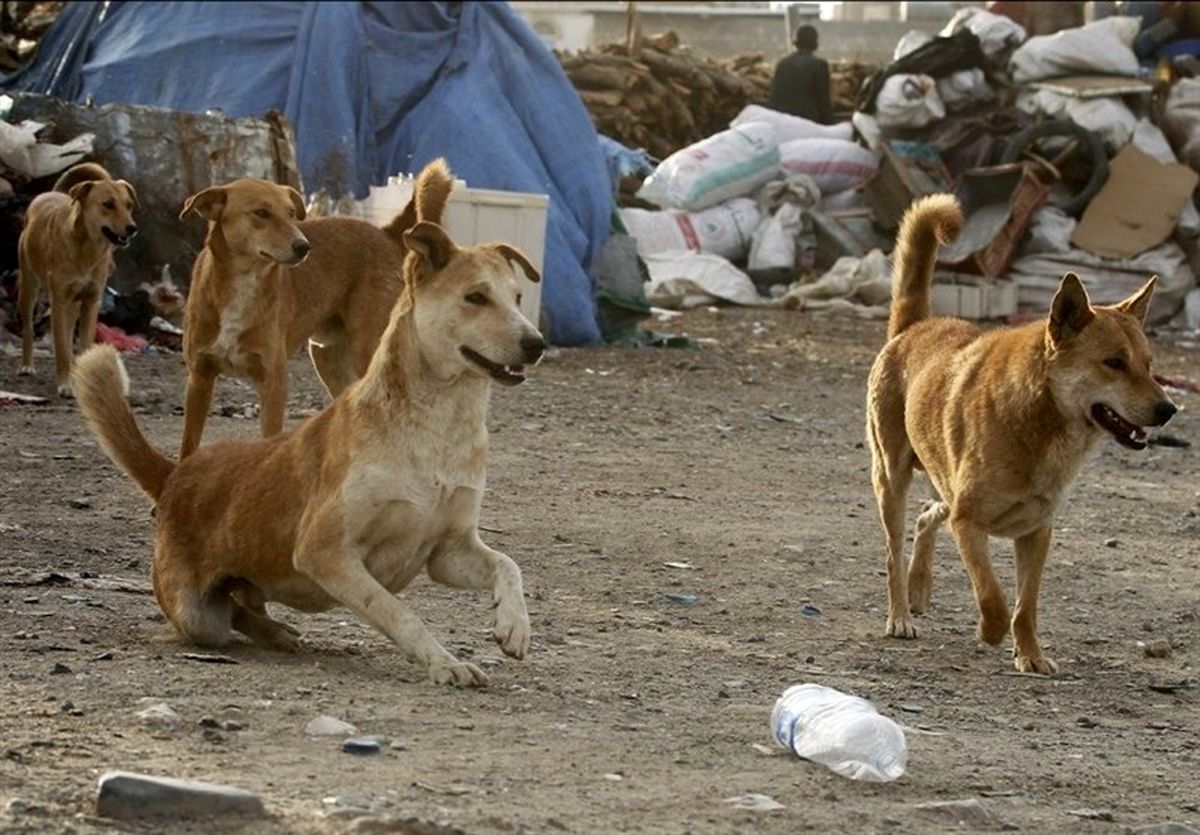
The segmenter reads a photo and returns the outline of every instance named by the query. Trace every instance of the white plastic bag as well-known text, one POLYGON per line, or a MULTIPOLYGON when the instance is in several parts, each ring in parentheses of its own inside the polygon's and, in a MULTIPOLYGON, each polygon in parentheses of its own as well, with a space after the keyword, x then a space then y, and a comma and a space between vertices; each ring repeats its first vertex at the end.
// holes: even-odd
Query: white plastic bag
POLYGON ((937 85, 930 76, 918 74, 896 74, 886 80, 877 96, 875 115, 879 128, 920 128, 945 117, 945 107, 937 91, 937 85))
POLYGON ((861 191, 857 187, 829 194, 823 194, 819 203, 819 209, 823 212, 858 209, 865 207, 865 199, 861 191))
POLYGON ((1017 47, 1026 40, 1027 34, 1024 28, 1006 16, 998 15, 976 7, 967 7, 958 10, 940 33, 944 37, 952 36, 964 28, 974 33, 980 40, 982 51, 990 59, 995 59, 1009 49, 1017 47))
POLYGON ((748 306, 758 306, 764 303, 750 278, 724 258, 709 254, 683 251, 654 254, 644 258, 650 278, 646 291, 648 301, 653 306, 674 309, 702 306, 721 301, 748 306))
POLYGON ((803 229, 803 211, 800 206, 786 202, 772 215, 764 219, 754 233, 748 258, 747 270, 752 273, 771 270, 794 270, 796 266, 797 239, 803 229))
POLYGON ((892 58, 893 62, 909 54, 929 42, 933 40, 933 36, 927 33, 916 30, 911 30, 903 35, 898 41, 894 49, 892 58))
POLYGON ((1017 97, 1016 106, 1030 113, 1039 113, 1056 118, 1065 118, 1084 128, 1100 135, 1110 153, 1115 153, 1130 143, 1138 121, 1128 106, 1118 97, 1099 97, 1083 99, 1061 94, 1049 90, 1024 91, 1017 97))
POLYGON ((775 131, 775 139, 778 143, 807 138, 852 139, 853 127, 848 121, 832 125, 823 125, 804 118, 784 113, 763 106, 751 104, 743 108, 730 124, 731 128, 757 122, 769 123, 775 131))
POLYGON ((738 198, 697 213, 682 212, 673 210, 654 211, 632 208, 621 209, 621 217, 630 234, 636 239, 639 253, 644 256, 667 251, 688 250, 712 253, 732 260, 741 258, 747 253, 753 233, 760 223, 762 216, 756 201, 749 198, 738 198))
POLYGON ((671 155, 645 181, 636 195, 660 207, 699 211, 737 197, 748 195, 778 174, 779 151, 773 126, 765 122, 750 122, 719 133, 671 155))
POLYGON ((1131 47, 1141 27, 1141 17, 1114 17, 1102 19, 1081 27, 1067 29, 1051 35, 1032 37, 1016 50, 1010 60, 1009 69, 1014 81, 1018 84, 1058 76, 1078 74, 1099 74, 1135 76, 1139 73, 1139 63, 1131 47))
POLYGON ((1200 170, 1200 78, 1180 79, 1171 89, 1167 98, 1162 121, 1164 130, 1181 161, 1195 169, 1200 170))
POLYGON ((822 194, 839 192, 858 187, 874 176, 878 167, 878 158, 873 152, 853 142, 833 139, 807 139, 788 142, 780 146, 780 167, 786 175, 804 174, 812 178, 822 194))
POLYGON ((1056 207, 1044 205, 1035 215, 1019 251, 1020 256, 1050 253, 1067 253, 1071 248, 1070 240, 1077 224, 1077 220, 1056 207))
POLYGON ((59 172, 80 161, 83 157, 92 152, 94 135, 89 133, 80 134, 62 145, 37 141, 37 129, 31 129, 26 125, 17 126, 0 120, 0 160, 11 169, 31 179, 37 179, 59 172))
POLYGON ((956 72, 937 80, 937 91, 948 111, 955 112, 979 103, 989 102, 996 97, 983 72, 980 68, 970 68, 956 72))

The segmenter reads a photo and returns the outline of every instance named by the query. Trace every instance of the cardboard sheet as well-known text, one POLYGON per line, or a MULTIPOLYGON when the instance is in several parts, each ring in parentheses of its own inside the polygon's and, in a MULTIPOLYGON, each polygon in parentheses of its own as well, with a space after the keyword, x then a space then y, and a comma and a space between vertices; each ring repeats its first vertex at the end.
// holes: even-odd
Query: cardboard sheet
POLYGON ((1167 240, 1176 225, 1185 202, 1190 199, 1200 177, 1190 168, 1179 163, 1163 164, 1130 143, 1111 161, 1108 181, 1086 209, 1071 238, 1073 245, 1103 257, 1125 259, 1150 249, 1167 240))

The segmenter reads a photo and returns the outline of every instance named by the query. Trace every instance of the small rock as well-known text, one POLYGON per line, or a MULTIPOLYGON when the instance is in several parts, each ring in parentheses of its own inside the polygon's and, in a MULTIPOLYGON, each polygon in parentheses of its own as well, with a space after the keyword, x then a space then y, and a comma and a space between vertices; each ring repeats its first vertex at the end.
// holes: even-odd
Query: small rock
POLYGON ((19 797, 13 797, 5 804, 5 814, 11 816, 20 816, 38 812, 42 810, 42 807, 30 800, 19 797))
POLYGON ((1164 823, 1153 824, 1130 828, 1128 831, 1134 835, 1200 835, 1200 831, 1185 824, 1174 822, 1166 822, 1164 823))
POLYGON ((198 725, 203 728, 219 728, 219 724, 217 720, 210 716, 204 716, 199 720, 198 725))
POLYGON ((223 730, 233 732, 244 730, 246 727, 245 723, 238 720, 228 719, 220 722, 219 727, 223 730))
POLYGON ((69 506, 74 509, 89 509, 92 507, 92 503, 87 498, 73 498, 69 500, 69 506))
POLYGON ((916 704, 903 704, 899 705, 899 710, 909 713, 918 714, 923 713, 925 709, 923 706, 916 704))
POLYGON ((613 782, 618 782, 623 781, 624 777, 618 773, 607 773, 603 775, 603 779, 613 782))
POLYGON ((1111 548, 1115 548, 1119 546, 1119 541, 1115 538, 1107 538, 1104 542, 1105 547, 1111 548))
POLYGON ((185 817, 208 817, 226 815, 266 815, 263 803, 258 796, 236 788, 198 781, 183 780, 117 771, 105 773, 100 779, 97 800, 97 813, 104 818, 127 819, 158 816, 185 817))
POLYGON ((306 734, 316 736, 347 736, 355 733, 357 729, 351 724, 327 715, 321 715, 309 722, 305 729, 306 734))
POLYGON ((1067 814, 1076 817, 1083 819, 1111 822, 1115 820, 1112 810, 1105 809, 1079 808, 1081 809, 1067 810, 1067 814))
POLYGON ((379 833, 398 833, 402 835, 465 835, 464 830, 430 821, 411 817, 407 818, 389 817, 360 817, 349 827, 348 832, 361 835, 379 833))
POLYGON ((667 600, 682 605, 693 605, 698 602, 698 595, 690 593, 670 593, 663 595, 667 600))
POLYGON ((769 796, 755 793, 746 794, 725 799, 724 802, 737 809, 760 812, 772 812, 785 809, 785 806, 769 796))
POLYGON ((1160 659, 1170 658, 1173 653, 1173 649, 1171 645, 1167 640, 1153 640, 1144 646, 1144 653, 1146 657, 1160 659))
POLYGON ((341 750, 345 753, 363 756, 377 754, 382 750, 382 745, 378 739, 370 737, 359 737, 357 738, 348 738, 342 743, 341 750))
POLYGON ((70 674, 72 671, 70 667, 58 661, 54 666, 50 672, 51 675, 59 675, 70 674))
POLYGON ((983 805, 978 798, 970 798, 961 800, 918 804, 914 806, 915 810, 934 816, 953 821, 956 825, 974 829, 993 828, 997 822, 992 812, 983 805))
POLYGON ((1076 721, 1077 725, 1083 728, 1097 728, 1100 724, 1097 719, 1087 716, 1081 716, 1076 721))
POLYGON ((808 617, 819 617, 822 613, 821 609, 815 605, 807 602, 801 609, 801 615, 808 617))
POLYGON ((136 716, 148 725, 158 727, 170 728, 178 724, 181 718, 179 714, 167 704, 159 702, 151 705, 142 710, 137 712, 136 716))

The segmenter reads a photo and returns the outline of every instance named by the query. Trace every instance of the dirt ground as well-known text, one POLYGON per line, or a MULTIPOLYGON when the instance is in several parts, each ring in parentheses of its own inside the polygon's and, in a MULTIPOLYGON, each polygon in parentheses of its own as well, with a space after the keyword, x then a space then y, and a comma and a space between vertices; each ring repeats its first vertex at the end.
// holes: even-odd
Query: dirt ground
MULTIPOLYGON (((1197 446, 1131 452, 1106 442, 1085 469, 1059 522, 1041 598, 1041 636, 1063 671, 1054 678, 1017 675, 1004 649, 977 644, 969 584, 948 536, 939 541, 933 606, 915 643, 885 639, 882 537, 873 506, 862 434, 864 381, 883 327, 787 312, 695 312, 668 327, 710 340, 698 349, 556 351, 522 387, 493 394, 490 489, 484 503, 485 538, 522 566, 535 636, 526 662, 504 659, 489 638, 488 600, 421 581, 407 594, 451 650, 486 667, 493 682, 485 691, 458 691, 431 685, 382 638, 342 610, 318 616, 276 611, 305 634, 303 651, 287 656, 239 644, 226 651, 236 664, 196 662, 171 634, 146 587, 154 526, 147 499, 98 451, 71 404, 0 408, 0 804, 19 798, 0 819, 3 832, 136 831, 95 817, 96 780, 109 768, 230 783, 261 794, 273 817, 265 823, 193 825, 192 831, 343 832, 365 808, 375 817, 419 818, 426 832, 575 832, 961 832, 957 815, 918 809, 917 804, 978 798, 985 812, 962 829, 1113 833, 1165 820, 1200 824, 1197 665, 1200 660, 1200 494, 1197 446), (888 785, 857 784, 769 747, 769 711, 786 685, 812 680, 864 695, 908 728, 909 773, 888 785), (308 737, 304 726, 324 713, 391 740, 379 756, 342 754, 340 737, 308 737), (182 718, 173 728, 152 727, 134 715, 152 701, 166 701, 182 718), (774 813, 738 810, 725 799, 753 791, 787 807, 774 813), (1147 658, 1142 644, 1164 639, 1174 647, 1169 658, 1147 658), (670 594, 696 595, 694 604, 672 602, 670 594)), ((142 423, 159 446, 174 451, 181 427, 182 362, 176 355, 129 361, 142 423)), ((241 383, 223 382, 206 438, 254 436, 258 425, 241 414, 257 398, 241 383)), ((314 373, 299 357, 292 364, 292 417, 323 403, 314 373)), ((1200 395, 1183 395, 1170 434, 1200 443, 1200 395)), ((0 389, 48 392, 51 362, 42 357, 37 382, 15 377, 15 359, 2 361, 0 389)), ((1162 373, 1197 377, 1197 353, 1157 342, 1162 373)), ((1011 589, 1011 543, 995 541, 995 563, 1011 589)))

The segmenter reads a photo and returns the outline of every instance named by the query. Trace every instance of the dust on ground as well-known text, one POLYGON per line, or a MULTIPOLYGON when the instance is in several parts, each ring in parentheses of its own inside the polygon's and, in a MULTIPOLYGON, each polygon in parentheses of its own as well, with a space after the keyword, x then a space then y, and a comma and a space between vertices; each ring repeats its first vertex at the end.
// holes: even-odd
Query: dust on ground
MULTIPOLYGON (((148 502, 98 450, 71 403, 0 409, 0 700, 0 800, 22 797, 33 809, 0 817, 4 831, 101 831, 114 824, 93 817, 97 777, 112 768, 229 783, 261 794, 274 817, 221 831, 333 832, 348 830, 358 808, 483 832, 925 832, 955 829, 957 815, 918 810, 916 804, 978 797, 989 816, 967 828, 1108 833, 1167 820, 1200 822, 1197 686, 1200 504, 1196 447, 1128 451, 1104 442, 1061 513, 1041 595, 1040 636, 1063 670, 1055 679, 1017 675, 1004 649, 977 644, 970 587, 948 536, 939 540, 933 605, 914 642, 885 639, 882 534, 874 511, 862 426, 865 376, 883 335, 881 326, 782 312, 691 313, 673 327, 712 340, 700 350, 578 350, 555 352, 522 387, 495 391, 485 539, 522 566, 535 638, 527 662, 505 660, 490 639, 487 597, 418 582, 407 594, 445 645, 490 673, 490 689, 462 692, 431 685, 380 636, 343 610, 315 616, 276 610, 306 635, 303 651, 288 656, 237 643, 226 652, 236 665, 190 661, 145 591, 154 530, 148 502), (769 748, 769 710, 786 685, 812 680, 866 696, 909 728, 910 772, 891 785, 858 784, 769 748), (339 737, 307 737, 304 725, 324 713, 391 740, 380 756, 342 754, 339 737), (175 729, 153 729, 134 716, 150 701, 167 701, 182 717, 175 729), (734 809, 725 799, 751 792, 769 795, 787 808, 767 814, 734 809), (1146 658, 1142 642, 1170 641, 1171 658, 1146 658), (693 605, 670 601, 668 594, 695 594, 693 605)), ((178 355, 129 360, 141 422, 160 448, 178 448, 183 367, 178 355)), ((258 423, 243 416, 256 397, 242 382, 223 381, 205 437, 254 437, 258 423)), ((291 365, 291 417, 324 403, 314 372, 298 356, 291 365)), ((16 377, 12 359, 0 368, 0 389, 49 393, 52 361, 42 357, 37 381, 16 377)), ((1169 433, 1200 442, 1200 396, 1190 395, 1169 433)), ((1158 343, 1160 371, 1195 376, 1197 356, 1158 343)), ((995 565, 1011 589, 1011 543, 994 541, 995 565)))

